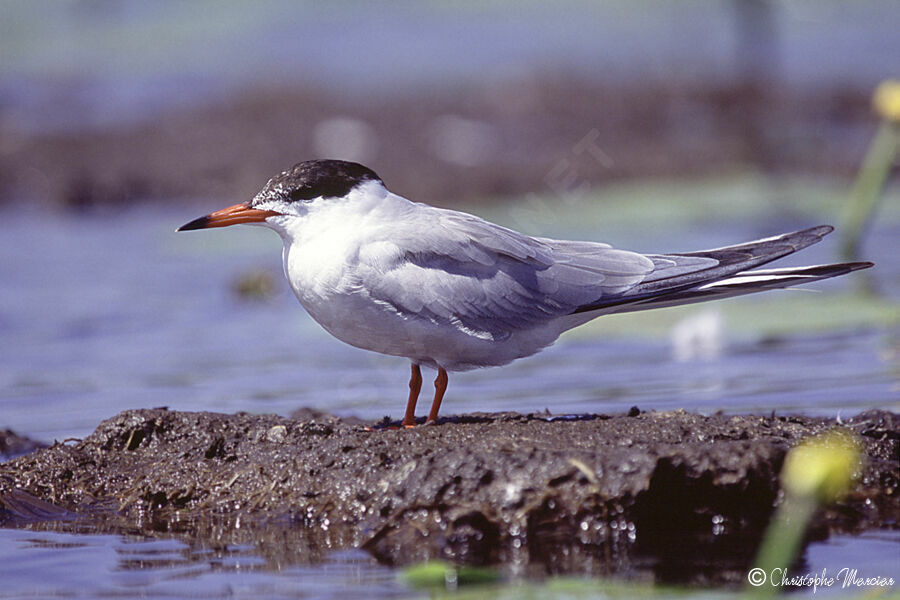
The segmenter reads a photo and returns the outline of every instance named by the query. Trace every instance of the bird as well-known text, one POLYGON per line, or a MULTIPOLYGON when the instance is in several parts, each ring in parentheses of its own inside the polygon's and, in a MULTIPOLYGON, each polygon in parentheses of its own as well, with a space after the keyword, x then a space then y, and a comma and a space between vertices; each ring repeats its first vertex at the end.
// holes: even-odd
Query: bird
POLYGON ((401 428, 416 426, 415 410, 422 383, 421 366, 438 370, 427 425, 436 423, 450 372, 504 365, 548 347, 564 332, 603 315, 709 301, 822 280, 874 266, 870 261, 770 269, 757 268, 818 242, 834 229, 827 225, 709 250, 645 255, 601 243, 532 237, 466 213, 413 202, 390 191, 374 170, 352 161, 321 159, 301 162, 271 178, 252 199, 194 219, 176 230, 185 231, 245 224, 264 226, 277 232, 283 241, 283 265, 288 284, 307 313, 334 337, 355 347, 410 360, 409 394, 401 428))

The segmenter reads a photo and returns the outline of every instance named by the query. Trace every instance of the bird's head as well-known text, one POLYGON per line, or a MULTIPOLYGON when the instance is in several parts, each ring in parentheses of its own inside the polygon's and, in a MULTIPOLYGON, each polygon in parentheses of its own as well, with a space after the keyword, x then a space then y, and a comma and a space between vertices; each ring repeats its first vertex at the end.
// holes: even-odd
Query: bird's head
POLYGON ((183 231, 228 226, 236 224, 263 224, 278 229, 278 222, 285 218, 298 217, 306 213, 313 204, 324 199, 345 197, 360 185, 373 181, 383 185, 382 180, 374 171, 358 163, 336 160, 312 160, 299 163, 269 180, 260 192, 250 201, 233 205, 198 218, 180 227, 176 231, 183 231))

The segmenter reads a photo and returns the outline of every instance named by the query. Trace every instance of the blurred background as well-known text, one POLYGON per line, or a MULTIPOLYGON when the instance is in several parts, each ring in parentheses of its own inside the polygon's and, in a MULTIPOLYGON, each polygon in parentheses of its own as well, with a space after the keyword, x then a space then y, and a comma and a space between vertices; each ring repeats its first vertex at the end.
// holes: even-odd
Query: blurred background
POLYGON ((353 159, 374 168, 397 193, 444 205, 537 192, 582 190, 586 186, 636 178, 701 176, 742 173, 852 177, 877 126, 869 101, 876 84, 900 71, 900 5, 889 0, 846 2, 835 0, 636 0, 536 2, 369 2, 72 0, 56 2, 5 0, 0 7, 0 200, 83 207, 151 199, 251 197, 271 175, 301 160, 320 157, 353 159))

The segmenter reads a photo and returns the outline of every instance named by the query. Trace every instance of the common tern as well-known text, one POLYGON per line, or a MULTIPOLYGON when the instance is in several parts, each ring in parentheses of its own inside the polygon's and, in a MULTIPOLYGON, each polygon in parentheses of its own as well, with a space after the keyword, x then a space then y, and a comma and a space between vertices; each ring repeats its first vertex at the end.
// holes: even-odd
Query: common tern
POLYGON ((720 299, 825 279, 873 266, 869 261, 763 270, 756 268, 818 242, 834 228, 826 225, 717 249, 681 253, 645 254, 617 249, 603 243, 531 237, 469 214, 413 202, 389 191, 375 172, 360 164, 336 160, 304 161, 273 177, 253 199, 203 216, 180 227, 179 231, 247 224, 263 225, 277 232, 283 240, 283 264, 286 277, 301 305, 329 333, 350 345, 384 354, 405 357, 411 361, 410 391, 402 426, 415 425, 415 407, 422 383, 420 365, 437 369, 434 397, 427 422, 435 422, 448 382, 447 372, 502 365, 533 354, 553 343, 563 332, 601 316, 720 299))

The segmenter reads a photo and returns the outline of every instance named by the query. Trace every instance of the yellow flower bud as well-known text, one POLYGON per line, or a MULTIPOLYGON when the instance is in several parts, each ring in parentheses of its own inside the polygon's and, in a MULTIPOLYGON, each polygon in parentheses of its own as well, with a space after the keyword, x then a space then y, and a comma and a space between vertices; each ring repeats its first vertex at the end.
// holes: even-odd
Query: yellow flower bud
POLYGON ((834 429, 804 441, 788 452, 782 471, 782 483, 788 494, 815 498, 821 503, 829 503, 843 496, 850 488, 862 465, 862 455, 859 441, 850 431, 841 429, 834 429))
POLYGON ((896 80, 885 80, 877 87, 873 97, 873 104, 876 112, 884 119, 894 122, 900 122, 900 81, 896 80))

